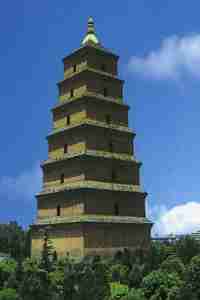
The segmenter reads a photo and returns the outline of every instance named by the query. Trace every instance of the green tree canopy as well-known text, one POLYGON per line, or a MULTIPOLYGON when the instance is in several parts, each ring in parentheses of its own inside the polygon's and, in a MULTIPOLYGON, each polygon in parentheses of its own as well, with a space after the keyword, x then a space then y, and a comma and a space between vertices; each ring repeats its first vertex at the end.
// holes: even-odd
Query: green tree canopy
POLYGON ((200 255, 198 256, 193 257, 187 271, 186 276, 186 284, 187 290, 191 291, 199 300, 200 298, 200 255))
POLYGON ((161 266, 161 270, 163 270, 165 272, 171 273, 175 272, 181 277, 179 278, 183 278, 185 271, 185 267, 183 263, 180 258, 179 258, 175 256, 169 256, 167 259, 162 262, 161 266))
POLYGON ((144 293, 144 294, 147 299, 156 300, 167 300, 169 293, 172 288, 181 286, 181 281, 177 273, 171 273, 165 272, 161 270, 157 270, 152 272, 143 279, 142 286, 144 293))
POLYGON ((188 264, 192 258, 193 257, 200 254, 200 242, 196 240, 192 237, 191 236, 187 236, 182 238, 178 241, 177 241, 175 246, 176 250, 177 256, 180 257, 184 264, 188 264))
POLYGON ((17 300, 19 299, 17 293, 15 289, 7 288, 0 291, 0 300, 17 300))
POLYGON ((144 293, 142 289, 131 289, 126 296, 121 299, 122 300, 146 300, 145 295, 144 297, 144 293))

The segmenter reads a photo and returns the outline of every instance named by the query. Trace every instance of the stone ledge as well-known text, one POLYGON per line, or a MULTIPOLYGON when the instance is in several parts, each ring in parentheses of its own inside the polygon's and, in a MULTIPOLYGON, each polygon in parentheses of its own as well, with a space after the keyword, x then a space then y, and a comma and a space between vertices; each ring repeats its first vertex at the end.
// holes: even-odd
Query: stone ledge
POLYGON ((86 98, 90 99, 94 98, 98 100, 102 100, 108 102, 108 103, 112 103, 127 107, 129 110, 129 105, 125 104, 121 98, 116 98, 118 99, 111 97, 106 97, 101 94, 96 93, 86 91, 88 92, 84 92, 82 95, 74 96, 74 97, 69 99, 69 98, 64 95, 59 96, 59 100, 62 102, 60 102, 53 107, 52 110, 54 110, 67 104, 75 101, 86 97, 86 98))
POLYGON ((141 191, 140 186, 136 185, 130 185, 114 183, 105 182, 86 180, 83 181, 80 181, 68 183, 63 186, 64 185, 59 185, 61 186, 57 187, 46 189, 42 191, 35 196, 38 196, 48 194, 56 193, 66 191, 81 189, 95 189, 100 190, 119 191, 132 192, 145 193, 141 191))
POLYGON ((113 75, 113 74, 108 72, 93 68, 89 67, 91 66, 86 65, 83 67, 78 71, 74 73, 74 72, 68 74, 68 76, 67 76, 62 80, 61 80, 56 84, 61 84, 67 80, 72 78, 76 76, 80 76, 82 74, 80 73, 88 72, 92 72, 102 76, 107 77, 111 79, 116 80, 122 82, 124 82, 124 80, 120 79, 117 75, 113 75))
POLYGON ((66 131, 71 129, 74 128, 84 125, 94 126, 102 128, 110 129, 111 130, 115 130, 128 133, 134 135, 136 134, 129 128, 124 126, 123 126, 112 124, 109 125, 103 122, 92 120, 87 118, 82 121, 81 122, 70 125, 63 128, 54 129, 47 137, 48 140, 48 137, 58 134, 58 133, 66 131))
POLYGON ((137 224, 152 224, 151 221, 146 218, 142 217, 119 216, 93 215, 76 215, 78 216, 60 217, 52 217, 41 219, 37 219, 35 226, 36 225, 54 224, 67 223, 113 223, 132 224, 130 223, 137 224))
POLYGON ((121 153, 114 153, 103 151, 89 150, 85 150, 87 151, 83 151, 74 153, 63 154, 63 157, 60 157, 56 159, 48 159, 43 161, 41 165, 42 166, 49 164, 58 162, 81 156, 89 156, 101 158, 112 159, 125 161, 130 162, 134 162, 138 164, 141 164, 141 162, 137 161, 133 155, 130 155, 121 153))

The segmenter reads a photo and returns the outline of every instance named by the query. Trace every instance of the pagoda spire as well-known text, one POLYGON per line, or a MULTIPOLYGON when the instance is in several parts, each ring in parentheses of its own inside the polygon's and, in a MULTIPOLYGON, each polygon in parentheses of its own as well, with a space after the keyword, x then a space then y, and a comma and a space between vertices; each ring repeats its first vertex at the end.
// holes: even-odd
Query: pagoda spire
POLYGON ((89 17, 88 19, 87 32, 83 40, 82 41, 82 45, 90 44, 95 45, 99 45, 100 43, 98 39, 95 31, 95 27, 94 22, 92 17, 89 17))

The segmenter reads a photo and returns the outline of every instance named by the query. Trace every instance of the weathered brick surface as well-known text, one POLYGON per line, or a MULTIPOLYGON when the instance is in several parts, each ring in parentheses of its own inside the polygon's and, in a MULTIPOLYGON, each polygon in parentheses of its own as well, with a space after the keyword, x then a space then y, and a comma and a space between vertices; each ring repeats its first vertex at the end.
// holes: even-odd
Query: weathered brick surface
POLYGON ((97 47, 86 45, 64 59, 64 79, 58 83, 59 91, 59 104, 52 109, 53 115, 53 130, 48 136, 48 160, 42 164, 43 174, 43 189, 37 196, 37 220, 32 229, 32 255, 40 255, 42 247, 44 231, 48 230, 50 239, 59 255, 65 255, 67 251, 74 256, 81 256, 91 254, 101 254, 109 255, 123 248, 148 247, 151 224, 145 217, 145 193, 140 190, 140 164, 136 160, 134 150, 134 134, 128 127, 128 106, 123 103, 123 81, 117 78, 117 65, 118 57, 106 50, 97 47))

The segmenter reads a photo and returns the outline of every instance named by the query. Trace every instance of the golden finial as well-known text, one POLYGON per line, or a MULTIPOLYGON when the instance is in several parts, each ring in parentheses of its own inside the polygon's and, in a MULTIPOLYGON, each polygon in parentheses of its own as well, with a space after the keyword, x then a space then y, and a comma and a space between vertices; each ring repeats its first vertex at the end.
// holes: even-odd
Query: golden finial
POLYGON ((99 41, 96 35, 95 30, 94 22, 92 17, 89 17, 88 20, 88 24, 86 36, 84 38, 82 42, 82 45, 89 44, 97 44, 95 45, 99 44, 99 41))

